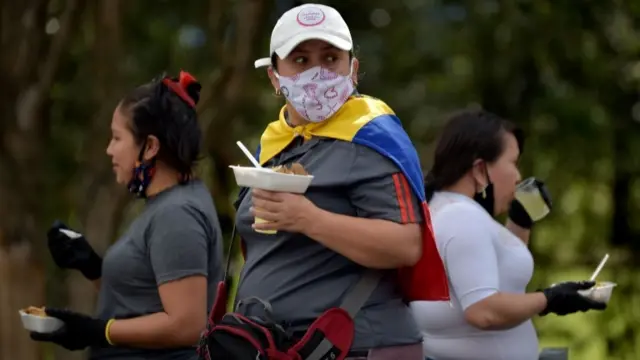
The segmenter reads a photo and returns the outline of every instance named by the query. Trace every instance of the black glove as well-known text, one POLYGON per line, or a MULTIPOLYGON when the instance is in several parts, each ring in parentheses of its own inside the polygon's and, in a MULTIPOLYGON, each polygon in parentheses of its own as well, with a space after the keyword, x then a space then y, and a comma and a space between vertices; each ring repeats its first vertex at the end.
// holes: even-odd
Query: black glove
POLYGON ((595 285, 595 281, 582 281, 580 282, 564 282, 552 285, 551 287, 542 290, 547 300, 547 306, 544 311, 539 314, 543 316, 549 313, 554 313, 558 315, 565 315, 577 312, 585 312, 589 310, 602 310, 606 309, 607 304, 592 300, 578 293, 578 290, 585 290, 589 289, 595 285))
POLYGON ((66 269, 75 269, 80 271, 88 280, 95 280, 101 278, 102 264, 102 259, 93 249, 82 234, 77 233, 70 229, 60 221, 55 221, 47 234, 49 250, 56 265, 61 268, 66 269))
MULTIPOLYGON (((530 229, 535 221, 532 219, 532 215, 536 217, 534 213, 535 209, 527 209, 522 202, 515 199, 511 203, 508 216, 510 220, 519 226, 526 229, 530 229)), ((538 189, 541 198, 546 204, 549 209, 552 209, 552 202, 550 194, 544 182, 537 179, 533 179, 534 184, 538 189)), ((543 219, 539 218, 536 221, 543 219)))
POLYGON ((107 321, 99 319, 95 319, 85 315, 62 309, 45 308, 45 311, 48 316, 57 318, 61 320, 65 323, 59 330, 51 333, 44 333, 30 332, 31 339, 36 341, 53 342, 69 350, 81 350, 87 347, 108 347, 110 345, 106 337, 106 331, 107 321))

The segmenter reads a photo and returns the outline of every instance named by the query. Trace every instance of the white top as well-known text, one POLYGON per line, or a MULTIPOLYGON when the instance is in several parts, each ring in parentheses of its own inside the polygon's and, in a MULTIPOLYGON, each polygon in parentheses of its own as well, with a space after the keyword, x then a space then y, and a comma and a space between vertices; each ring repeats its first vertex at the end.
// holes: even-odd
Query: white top
POLYGON ((474 200, 464 195, 448 192, 437 192, 429 204, 437 247, 445 265, 450 285, 451 303, 439 301, 417 301, 410 304, 417 323, 423 335, 425 355, 440 360, 538 360, 538 341, 536 332, 530 320, 508 330, 489 331, 477 329, 465 321, 463 311, 473 304, 497 292, 524 293, 533 273, 533 259, 527 246, 501 224, 496 221, 474 200))

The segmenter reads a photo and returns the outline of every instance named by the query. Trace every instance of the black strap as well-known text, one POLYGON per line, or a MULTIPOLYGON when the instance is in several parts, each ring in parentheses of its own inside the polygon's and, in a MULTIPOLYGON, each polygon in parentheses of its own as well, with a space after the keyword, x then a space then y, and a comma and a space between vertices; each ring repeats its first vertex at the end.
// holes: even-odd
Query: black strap
MULTIPOLYGON (((237 229, 235 219, 233 222, 233 227, 230 242, 228 246, 228 250, 224 274, 226 280, 228 278, 231 261, 233 254, 233 248, 234 248, 237 229)), ((245 187, 241 187, 239 193, 238 197, 234 203, 233 206, 237 213, 239 207, 241 202, 251 188, 245 187)))
POLYGON ((232 231, 230 242, 228 246, 228 250, 225 268, 224 272, 224 276, 223 280, 228 278, 231 261, 233 254, 233 249, 235 241, 236 233, 236 227, 235 222, 234 220, 234 225, 232 231))

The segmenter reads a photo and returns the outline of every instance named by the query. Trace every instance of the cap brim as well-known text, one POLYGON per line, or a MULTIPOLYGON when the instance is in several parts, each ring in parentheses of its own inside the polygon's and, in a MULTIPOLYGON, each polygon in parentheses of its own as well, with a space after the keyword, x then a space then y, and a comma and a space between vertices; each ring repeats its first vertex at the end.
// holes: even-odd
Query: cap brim
MULTIPOLYGON (((286 58, 300 43, 310 40, 322 40, 342 50, 348 51, 352 50, 352 42, 343 38, 324 32, 319 31, 317 32, 305 32, 292 37, 284 44, 274 51, 282 59, 286 58)), ((254 66, 257 68, 271 65, 271 58, 262 58, 255 61, 254 66)))
POLYGON ((265 58, 262 58, 255 61, 254 64, 255 68, 265 67, 266 66, 270 66, 271 64, 271 58, 267 58, 269 57, 265 58))

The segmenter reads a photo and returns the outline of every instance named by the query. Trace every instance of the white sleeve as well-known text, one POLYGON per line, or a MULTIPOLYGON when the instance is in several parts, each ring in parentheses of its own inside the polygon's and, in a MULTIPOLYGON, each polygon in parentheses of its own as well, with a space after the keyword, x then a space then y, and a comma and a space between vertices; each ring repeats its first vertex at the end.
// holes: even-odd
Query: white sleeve
POLYGON ((470 207, 466 204, 459 206, 453 205, 442 214, 441 225, 444 246, 442 252, 443 259, 450 282, 458 301, 464 310, 475 303, 498 292, 499 286, 499 279, 497 259, 492 239, 491 219, 477 209, 470 207))

